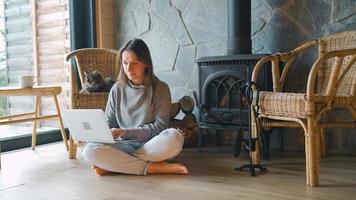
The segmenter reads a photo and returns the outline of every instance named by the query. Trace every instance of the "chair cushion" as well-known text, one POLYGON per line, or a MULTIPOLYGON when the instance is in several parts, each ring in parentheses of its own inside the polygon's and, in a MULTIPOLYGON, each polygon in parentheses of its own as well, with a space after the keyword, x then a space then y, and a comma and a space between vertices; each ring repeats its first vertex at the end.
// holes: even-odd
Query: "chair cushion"
POLYGON ((261 114, 277 116, 291 117, 304 118, 308 117, 307 113, 305 110, 305 94, 303 93, 283 93, 273 92, 261 91, 259 97, 259 107, 260 105, 259 113, 261 114))

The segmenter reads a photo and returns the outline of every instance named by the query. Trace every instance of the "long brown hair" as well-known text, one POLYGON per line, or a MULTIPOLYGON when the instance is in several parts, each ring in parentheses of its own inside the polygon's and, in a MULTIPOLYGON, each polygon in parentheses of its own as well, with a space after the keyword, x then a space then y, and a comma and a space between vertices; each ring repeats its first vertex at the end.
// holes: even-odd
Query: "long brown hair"
POLYGON ((118 77, 118 81, 120 86, 126 85, 128 82, 128 78, 125 73, 123 69, 122 61, 122 57, 123 51, 125 51, 134 52, 136 55, 138 60, 146 65, 144 83, 145 87, 152 87, 153 85, 153 81, 155 77, 153 71, 153 67, 151 55, 148 47, 144 41, 140 39, 136 38, 130 40, 124 44, 121 48, 119 52, 120 56, 120 71, 118 77))
MULTIPOLYGON (((119 87, 125 87, 128 83, 129 80, 127 76, 124 71, 122 61, 122 55, 124 51, 134 52, 136 55, 138 60, 146 65, 145 74, 144 80, 145 94, 147 98, 147 109, 152 109, 152 100, 153 92, 155 87, 155 83, 157 79, 154 74, 153 71, 153 67, 151 55, 148 47, 144 41, 140 39, 136 38, 135 38, 131 40, 130 40, 124 44, 121 48, 119 52, 120 56, 120 71, 118 77, 118 83, 119 87)), ((150 120, 152 116, 147 116, 146 114, 146 122, 150 121, 150 120)), ((149 112, 147 113, 151 113, 153 112, 149 112)))

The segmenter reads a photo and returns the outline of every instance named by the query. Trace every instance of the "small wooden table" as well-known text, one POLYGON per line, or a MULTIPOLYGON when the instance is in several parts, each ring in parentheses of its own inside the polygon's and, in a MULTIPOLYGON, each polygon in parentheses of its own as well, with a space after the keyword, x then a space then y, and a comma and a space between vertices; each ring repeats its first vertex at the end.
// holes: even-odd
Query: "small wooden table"
POLYGON ((64 128, 57 96, 62 90, 61 86, 35 86, 31 88, 7 87, 0 87, 0 96, 34 96, 35 100, 34 111, 25 113, 4 116, 0 116, 0 125, 14 124, 19 123, 29 122, 33 121, 32 142, 32 148, 34 151, 36 144, 36 130, 38 125, 38 121, 42 120, 53 119, 58 119, 60 124, 60 129, 63 140, 67 151, 69 150, 68 144, 64 128), (50 115, 40 116, 40 96, 52 96, 56 107, 56 114, 50 115), (20 117, 22 119, 14 119, 20 117))

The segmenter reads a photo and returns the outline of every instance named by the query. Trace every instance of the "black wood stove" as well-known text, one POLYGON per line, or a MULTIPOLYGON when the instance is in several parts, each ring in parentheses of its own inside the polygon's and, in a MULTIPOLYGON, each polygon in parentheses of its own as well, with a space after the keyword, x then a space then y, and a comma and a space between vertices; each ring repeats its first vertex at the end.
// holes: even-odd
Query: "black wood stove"
MULTIPOLYGON (((250 80, 253 69, 258 60, 265 56, 264 54, 251 54, 251 0, 228 0, 228 28, 227 55, 206 57, 201 58, 196 61, 199 68, 199 95, 197 101, 199 105, 199 125, 202 130, 215 129, 213 130, 228 129, 237 131, 241 126, 247 131, 250 122, 249 115, 250 110, 247 104, 240 103, 241 96, 239 86, 239 81, 244 80, 250 80)), ((270 67, 264 67, 260 77, 257 79, 261 82, 257 83, 262 90, 271 90, 270 67)), ((240 148, 239 137, 236 137, 234 156, 239 156, 240 148)), ((199 134, 199 149, 202 145, 202 133, 199 134)))

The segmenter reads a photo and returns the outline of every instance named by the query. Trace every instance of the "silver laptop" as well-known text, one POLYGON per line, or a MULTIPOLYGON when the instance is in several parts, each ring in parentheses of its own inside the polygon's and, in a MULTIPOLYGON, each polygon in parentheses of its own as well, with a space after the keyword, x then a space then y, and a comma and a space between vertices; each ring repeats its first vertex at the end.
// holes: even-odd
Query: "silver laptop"
POLYGON ((104 112, 100 109, 62 109, 62 115, 65 125, 69 129, 70 133, 74 140, 79 141, 91 142, 110 143, 116 143, 111 133, 111 131, 106 121, 104 112))

